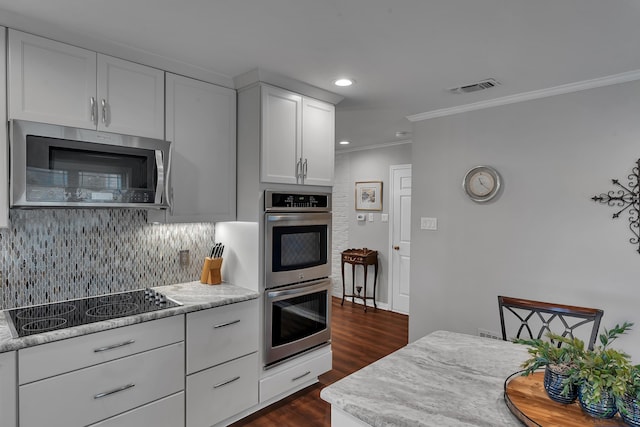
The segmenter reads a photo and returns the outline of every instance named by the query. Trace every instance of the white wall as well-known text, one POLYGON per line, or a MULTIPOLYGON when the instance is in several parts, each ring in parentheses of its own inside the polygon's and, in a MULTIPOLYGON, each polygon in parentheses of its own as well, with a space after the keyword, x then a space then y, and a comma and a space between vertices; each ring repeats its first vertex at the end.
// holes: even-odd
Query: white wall
POLYGON ((614 189, 610 180, 617 177, 625 184, 640 154, 640 81, 611 86, 414 123, 413 164, 411 296, 409 328, 411 341, 435 330, 442 329, 476 334, 478 328, 500 331, 496 296, 505 295, 601 308, 605 312, 602 325, 608 327, 625 320, 636 322, 636 329, 616 344, 633 355, 636 363, 640 362, 640 255, 629 241, 632 236, 626 213, 616 220, 611 219, 615 209, 593 202, 590 197, 614 189), (464 173, 474 165, 491 164, 501 172, 505 189, 496 202, 483 205, 474 203, 465 196, 461 183, 464 173), (420 216, 438 217, 438 231, 419 230, 420 216))
MULTIPOLYGON (((388 264, 390 248, 389 237, 389 223, 381 223, 381 213, 389 213, 389 166, 397 164, 411 164, 411 143, 374 149, 337 153, 335 167, 335 182, 333 190, 333 263, 334 295, 342 296, 341 262, 340 253, 346 249, 367 247, 378 251, 379 269, 376 300, 383 303, 388 303, 388 264), (369 211, 355 211, 355 181, 383 181, 383 210, 373 212, 375 221, 356 221, 356 214, 360 212, 368 215, 369 211)), ((351 291, 351 267, 347 265, 345 269, 345 277, 347 284, 347 294, 351 291)), ((373 267, 370 267, 367 294, 371 296, 373 267)), ((362 267, 356 269, 356 284, 362 284, 362 267)))

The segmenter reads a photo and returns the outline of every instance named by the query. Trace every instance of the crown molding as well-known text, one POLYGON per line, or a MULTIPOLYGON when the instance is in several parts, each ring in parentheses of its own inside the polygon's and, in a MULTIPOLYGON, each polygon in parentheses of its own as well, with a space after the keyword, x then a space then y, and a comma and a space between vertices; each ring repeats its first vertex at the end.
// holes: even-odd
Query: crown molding
POLYGON ((335 105, 342 101, 344 97, 329 91, 283 75, 260 68, 256 68, 238 76, 234 77, 235 88, 240 91, 259 83, 266 83, 271 85, 330 103, 335 105))
POLYGON ((405 140, 390 142, 379 144, 362 146, 344 149, 336 149, 335 152, 336 155, 346 153, 361 151, 386 148, 401 145, 410 144, 414 141, 410 140, 405 140))
POLYGON ((410 122, 415 122, 477 110, 516 103, 558 95, 581 91, 589 89, 633 81, 640 80, 640 70, 635 70, 629 72, 588 80, 557 86, 545 89, 527 92, 454 107, 435 110, 408 116, 406 117, 410 122))

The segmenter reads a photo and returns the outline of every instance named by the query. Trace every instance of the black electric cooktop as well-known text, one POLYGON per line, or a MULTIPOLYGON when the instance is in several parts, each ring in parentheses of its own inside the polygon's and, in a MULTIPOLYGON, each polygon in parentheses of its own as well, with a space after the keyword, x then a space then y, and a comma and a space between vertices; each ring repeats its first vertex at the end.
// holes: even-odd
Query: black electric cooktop
POLYGON ((182 305, 162 294, 150 289, 146 289, 61 302, 13 309, 8 311, 9 325, 14 338, 21 337, 112 319, 156 311, 182 305))

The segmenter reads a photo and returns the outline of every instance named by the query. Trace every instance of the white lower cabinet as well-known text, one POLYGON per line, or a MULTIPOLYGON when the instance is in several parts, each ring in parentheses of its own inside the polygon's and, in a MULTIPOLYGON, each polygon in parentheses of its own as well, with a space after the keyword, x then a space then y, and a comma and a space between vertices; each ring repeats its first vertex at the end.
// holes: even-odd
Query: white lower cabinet
POLYGON ((207 427, 217 424, 258 404, 259 362, 258 358, 259 308, 257 299, 190 313, 186 317, 186 340, 187 344, 186 359, 186 426, 191 427, 207 427))
POLYGON ((332 352, 330 346, 326 346, 310 354, 310 358, 300 357, 287 364, 276 367, 264 377, 260 381, 260 403, 265 402, 280 395, 285 393, 290 394, 313 380, 316 381, 318 376, 332 369, 332 352))
POLYGON ((17 354, 14 350, 10 352, 0 353, 0 424, 4 427, 16 427, 16 395, 17 391, 16 370, 16 364, 17 354))
POLYGON ((184 405, 184 392, 180 392, 175 394, 111 418, 91 425, 90 427, 141 427, 145 426, 162 427, 178 427, 183 425, 185 416, 184 405))
POLYGON ((209 427, 258 404, 258 359, 257 352, 249 355, 203 371, 187 377, 186 391, 188 397, 186 407, 186 427, 209 427))
POLYGON ((257 351, 258 347, 258 315, 259 311, 258 300, 252 300, 187 314, 187 325, 186 329, 187 347, 186 372, 190 374, 257 351))
POLYGON ((31 427, 52 426, 52 420, 58 426, 84 426, 110 417, 180 391, 184 389, 184 343, 182 342, 138 354, 21 386, 19 394, 20 420, 21 427, 31 427))

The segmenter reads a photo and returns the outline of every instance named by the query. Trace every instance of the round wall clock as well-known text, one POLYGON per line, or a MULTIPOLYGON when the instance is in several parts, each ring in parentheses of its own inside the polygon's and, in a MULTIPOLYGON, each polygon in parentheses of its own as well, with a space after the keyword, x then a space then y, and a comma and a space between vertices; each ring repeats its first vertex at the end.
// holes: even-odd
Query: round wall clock
POLYGON ((486 202, 494 198, 499 192, 501 185, 501 179, 499 174, 494 168, 487 166, 476 166, 467 172, 463 181, 463 187, 465 191, 472 200, 476 202, 486 202))

